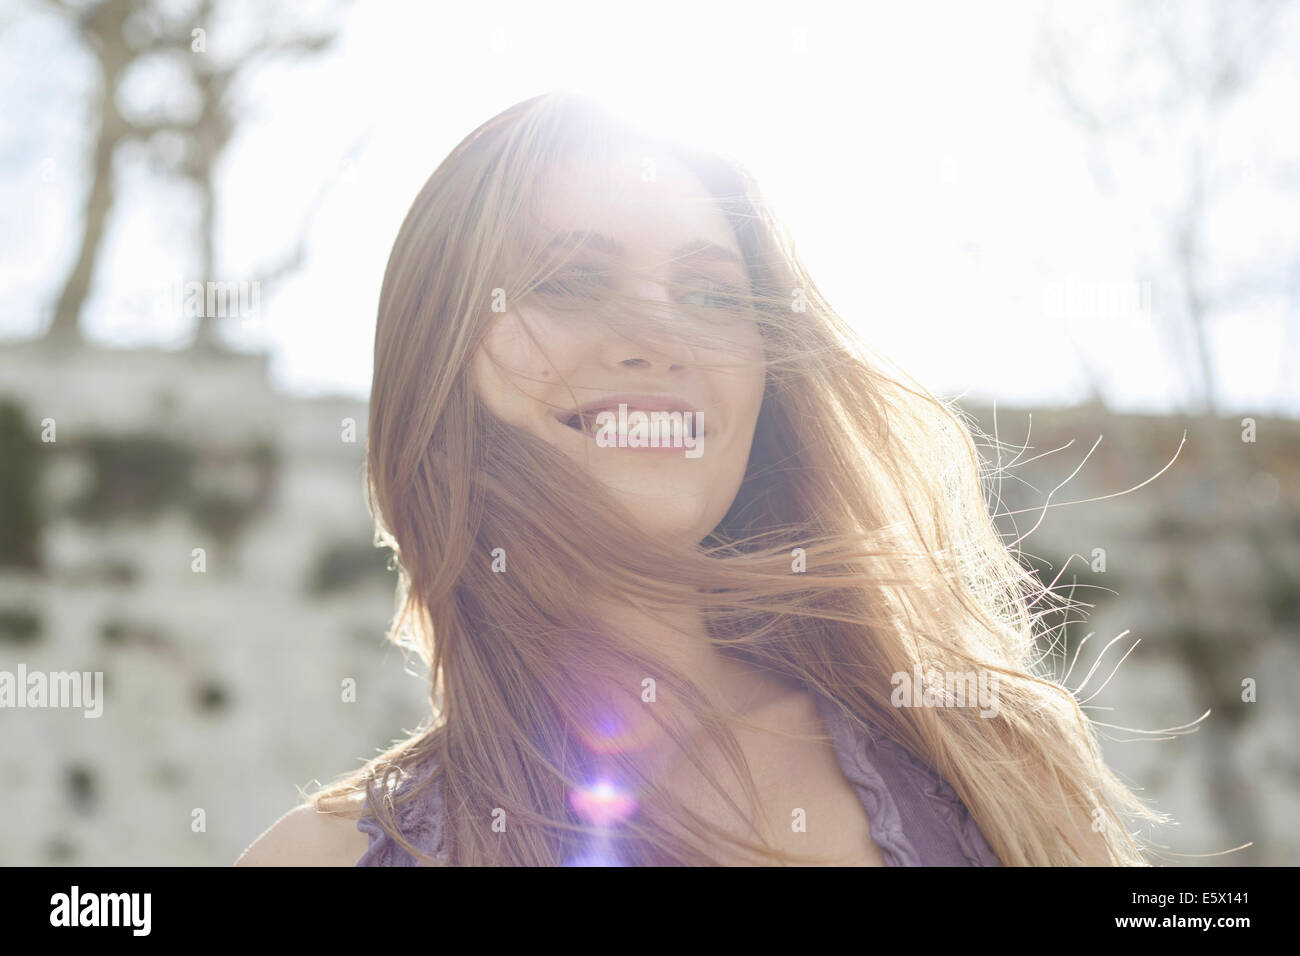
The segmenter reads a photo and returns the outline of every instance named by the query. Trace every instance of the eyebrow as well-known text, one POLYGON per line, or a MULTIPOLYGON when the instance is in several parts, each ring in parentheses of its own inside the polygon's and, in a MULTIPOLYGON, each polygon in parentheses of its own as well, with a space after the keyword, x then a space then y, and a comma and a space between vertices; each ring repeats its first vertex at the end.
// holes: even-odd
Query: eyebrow
MULTIPOLYGON (((670 261, 675 262, 686 259, 708 260, 731 263, 745 270, 745 262, 738 254, 723 246, 708 240, 698 239, 679 246, 670 254, 670 261)), ((621 244, 612 238, 599 232, 580 230, 566 233, 552 239, 548 247, 581 245, 588 245, 613 256, 622 256, 626 250, 621 244)))

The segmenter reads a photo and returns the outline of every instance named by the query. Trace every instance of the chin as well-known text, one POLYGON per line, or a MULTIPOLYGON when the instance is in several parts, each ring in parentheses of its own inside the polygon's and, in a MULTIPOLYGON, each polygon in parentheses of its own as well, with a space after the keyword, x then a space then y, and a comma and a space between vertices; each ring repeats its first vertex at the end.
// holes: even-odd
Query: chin
POLYGON ((708 536, 717 521, 710 521, 712 509, 707 508, 707 500, 699 507, 692 507, 690 499, 691 491, 683 490, 680 496, 664 496, 662 488, 642 495, 632 494, 625 491, 619 492, 619 498, 632 514, 647 535, 666 540, 695 545, 708 536))
POLYGON ((693 521, 684 521, 677 524, 660 524, 653 526, 641 525, 648 536, 654 536, 666 541, 684 545, 696 546, 708 535, 708 531, 700 532, 698 524, 693 521))

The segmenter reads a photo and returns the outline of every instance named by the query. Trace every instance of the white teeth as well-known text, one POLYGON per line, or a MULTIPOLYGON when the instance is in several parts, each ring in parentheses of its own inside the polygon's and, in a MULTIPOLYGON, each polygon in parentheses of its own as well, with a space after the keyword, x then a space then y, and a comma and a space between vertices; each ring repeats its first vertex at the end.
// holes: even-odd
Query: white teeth
POLYGON ((644 436, 647 421, 651 430, 659 429, 660 441, 666 441, 670 435, 677 433, 684 439, 701 439, 707 432, 700 421, 701 413, 681 409, 649 411, 630 407, 622 415, 615 407, 603 407, 576 412, 561 422, 575 430, 598 436, 603 426, 612 430, 612 437, 624 439, 639 428, 644 436))

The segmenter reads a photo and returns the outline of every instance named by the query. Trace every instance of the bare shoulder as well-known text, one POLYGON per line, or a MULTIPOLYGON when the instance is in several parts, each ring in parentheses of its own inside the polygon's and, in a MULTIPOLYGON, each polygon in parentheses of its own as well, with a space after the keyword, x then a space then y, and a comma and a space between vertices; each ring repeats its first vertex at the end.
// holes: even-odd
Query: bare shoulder
POLYGON ((235 866, 353 866, 369 847, 369 836, 357 829, 357 821, 363 797, 359 795, 348 802, 348 811, 325 812, 308 803, 298 806, 284 814, 252 843, 236 862, 235 866))

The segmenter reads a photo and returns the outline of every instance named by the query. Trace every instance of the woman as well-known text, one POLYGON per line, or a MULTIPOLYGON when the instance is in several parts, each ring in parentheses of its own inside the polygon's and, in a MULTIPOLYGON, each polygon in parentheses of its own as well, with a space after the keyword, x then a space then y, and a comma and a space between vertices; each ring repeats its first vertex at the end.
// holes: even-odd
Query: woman
POLYGON ((431 717, 415 734, 282 818, 240 859, 242 864, 482 865, 665 864, 1039 865, 1143 863, 1123 817, 1157 818, 1103 764, 1092 726, 1068 690, 1035 667, 1038 616, 1051 598, 999 540, 984 504, 980 461, 967 428, 951 409, 884 368, 816 290, 745 170, 719 156, 633 128, 580 97, 556 92, 518 104, 477 129, 440 165, 416 198, 392 249, 379 304, 367 461, 369 506, 402 572, 392 637, 430 665, 431 717))

